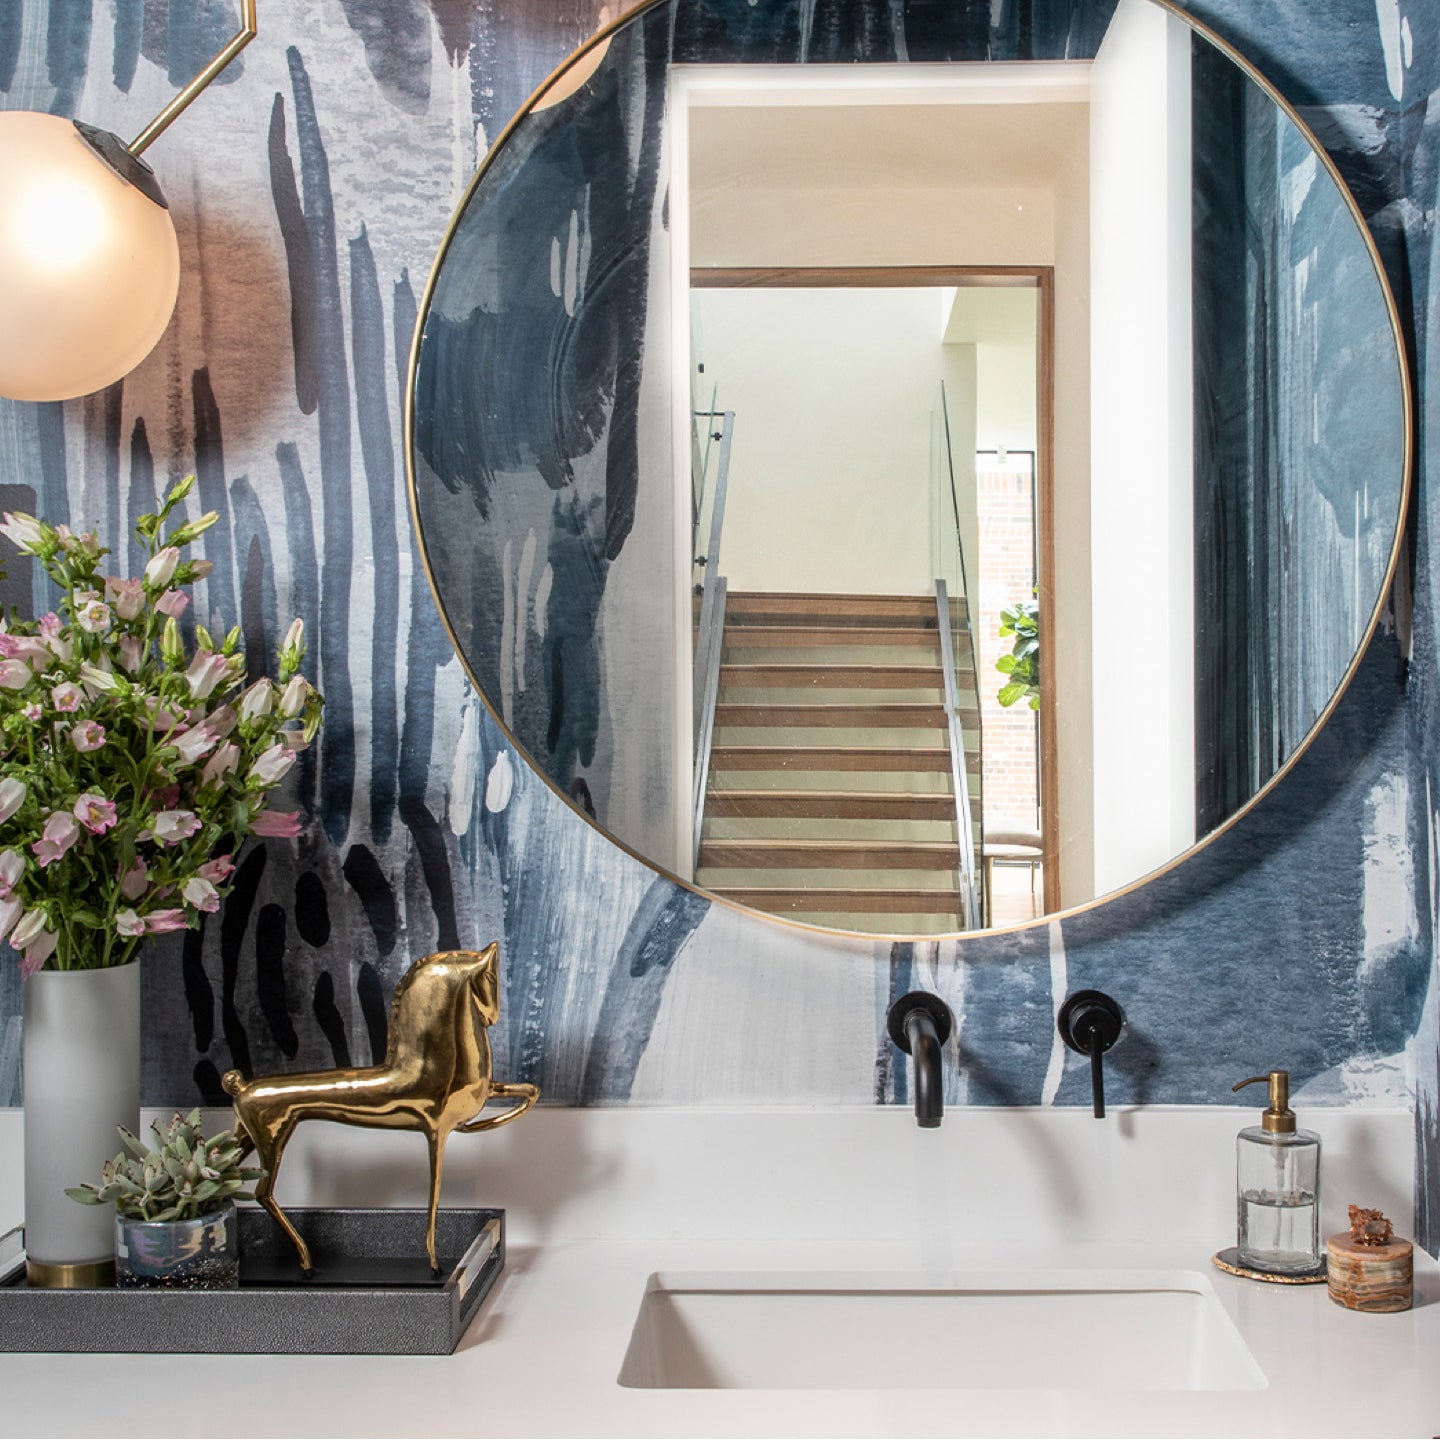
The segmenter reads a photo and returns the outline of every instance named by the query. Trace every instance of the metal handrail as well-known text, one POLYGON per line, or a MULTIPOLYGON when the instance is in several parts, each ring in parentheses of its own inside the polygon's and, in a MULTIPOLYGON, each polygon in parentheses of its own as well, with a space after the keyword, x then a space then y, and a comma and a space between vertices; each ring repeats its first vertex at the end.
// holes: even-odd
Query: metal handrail
MULTIPOLYGON (((719 418, 721 423, 708 542, 704 554, 695 554, 695 563, 705 566, 693 678, 693 700, 696 729, 693 806, 693 863, 698 865, 713 737, 715 708, 718 695, 727 585, 719 570, 719 563, 735 412, 725 411, 695 412, 696 417, 719 418)), ((703 476, 693 524, 698 532, 703 501, 703 476)), ((708 473, 708 440, 704 466, 708 473)))
MULTIPOLYGON (((965 633, 970 645, 971 671, 977 702, 975 723, 978 753, 983 758, 976 772, 982 818, 984 814, 984 780, 983 759, 984 750, 983 717, 979 703, 978 659, 980 650, 976 647, 973 621, 974 607, 969 591, 955 477, 953 450, 948 413, 948 403, 945 383, 940 381, 942 425, 951 501, 956 533, 956 544, 963 598, 965 605, 965 633)), ((973 840, 973 830, 967 828, 966 835, 973 840)), ((945 618, 948 625, 949 614, 947 605, 945 618)))
POLYGON ((975 882, 975 852, 963 734, 958 715, 959 699, 951 631, 949 599, 945 579, 936 577, 937 617, 940 643, 948 738, 955 803, 959 854, 959 881, 962 926, 966 929, 977 928, 978 909, 975 882))
POLYGON ((693 813, 694 817, 692 865, 698 868, 713 739, 715 710, 718 694, 727 585, 725 577, 719 577, 715 584, 715 597, 712 609, 714 632, 704 648, 706 659, 703 676, 697 663, 697 681, 703 681, 699 710, 700 722, 694 773, 693 813))

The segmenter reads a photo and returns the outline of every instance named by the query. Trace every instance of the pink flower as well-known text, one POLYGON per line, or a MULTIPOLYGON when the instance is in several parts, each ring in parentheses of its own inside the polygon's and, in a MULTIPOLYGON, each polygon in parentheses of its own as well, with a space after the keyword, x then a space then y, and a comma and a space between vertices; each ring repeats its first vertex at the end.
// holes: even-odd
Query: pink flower
POLYGON ((129 673, 133 674, 139 669, 143 656, 143 646, 139 637, 132 635, 125 635, 120 639, 118 648, 122 667, 129 673))
POLYGON ((108 577, 105 582, 105 594, 114 604, 116 612, 123 621, 132 621, 139 615, 144 603, 144 590, 142 582, 137 579, 121 579, 114 577, 108 577))
POLYGON ((19 949, 32 942, 45 928, 46 917, 43 911, 36 909, 24 912, 23 917, 16 923, 10 937, 12 947, 19 949))
POLYGON ((145 922, 133 909, 124 908, 116 912, 115 921, 115 928, 120 935, 127 938, 139 937, 145 934, 146 927, 145 922))
POLYGON ((73 816, 93 834, 102 834, 116 823, 116 805, 98 793, 86 792, 79 797, 72 808, 73 816))
POLYGON ((80 677, 88 693, 92 696, 114 693, 120 689, 120 683, 115 677, 108 658, 102 654, 99 665, 84 663, 80 666, 80 677))
POLYGON ((179 561, 179 551, 176 546, 163 547, 147 564, 144 573, 144 582, 153 589, 163 589, 168 586, 179 561))
POLYGON ((223 655, 201 650, 195 654, 186 672, 186 678, 193 699, 202 700, 208 697, 219 682, 225 678, 228 670, 228 659, 223 655))
POLYGON ((17 659, 0 659, 0 688, 17 691, 25 688, 33 677, 33 673, 26 663, 17 659))
POLYGON ((49 612, 38 621, 39 634, 52 653, 63 663, 69 663, 73 654, 73 641, 63 634, 62 620, 53 612, 49 612))
POLYGON ((66 681, 54 687, 51 692, 51 700, 56 709, 64 714, 77 711, 85 698, 83 690, 72 682, 66 681))
POLYGON ((23 903, 19 897, 11 895, 0 899, 0 940, 7 936, 23 914, 23 903))
POLYGON ((26 719, 34 723, 38 723, 43 717, 44 712, 42 707, 37 703, 31 701, 24 706, 22 712, 26 719))
POLYGON ((211 751, 217 743, 218 737, 205 726, 198 726, 177 736, 172 735, 169 739, 178 752, 175 765, 191 765, 211 751))
POLYGON ((181 890, 181 894, 186 903, 205 913, 213 913, 219 910, 220 897, 214 884, 206 878, 196 875, 185 881, 181 890))
POLYGON ((154 815, 151 828, 156 839, 166 845, 175 845, 195 834, 201 827, 201 821, 192 811, 182 809, 160 811, 154 815))
POLYGON ((63 857, 75 843, 80 833, 80 826, 74 815, 65 811, 55 811, 48 817, 41 838, 32 845, 32 851, 37 857, 42 868, 63 857))
POLYGON ((238 720, 238 716, 233 706, 226 704, 218 707, 210 714, 206 722, 209 728, 221 739, 228 737, 236 727, 238 720))
POLYGON ((175 729, 181 723, 179 717, 155 703, 153 697, 147 697, 147 705, 151 711, 150 729, 155 733, 167 734, 175 729))
POLYGON ((177 619, 182 616, 189 603, 189 595, 183 591, 175 590, 168 590, 155 601, 155 608, 160 614, 177 619))
POLYGON ((227 774, 233 773, 240 757, 239 749, 235 744, 227 741, 217 749, 206 763, 201 773, 202 786, 214 785, 227 774))
POLYGON ((0 898, 7 898, 12 894, 14 886, 24 873, 25 861, 22 853, 12 846, 0 852, 0 898))
POLYGON ((0 657, 22 660, 38 671, 44 669, 51 661, 51 651, 41 638, 26 636, 20 636, 0 632, 0 657))
POLYGON ((36 909, 27 912, 15 926, 10 937, 11 947, 24 952, 19 969, 24 979, 38 971, 54 951, 58 942, 58 936, 55 931, 46 928, 46 917, 43 911, 36 909))
POLYGON ((33 517, 23 512, 5 512, 0 527, 0 532, 7 536, 22 551, 33 551, 44 541, 44 527, 33 517))
POLYGON ((197 874, 201 877, 215 883, 224 883, 235 870, 231 855, 226 855, 216 857, 198 867, 197 874))
POLYGON ((273 687, 268 678, 262 677, 245 690, 239 700, 239 715, 241 720, 246 722, 269 715, 273 702, 273 687))
POLYGON ((113 623, 113 619, 110 607, 97 598, 89 601, 79 608, 76 613, 76 623, 90 634, 101 635, 107 632, 113 623))
POLYGON ((187 920, 184 910, 179 908, 155 910, 144 917, 144 928, 146 933, 153 935, 163 934, 187 928, 187 920))
POLYGON ((262 810, 251 818, 250 827, 255 835, 268 838, 296 838, 302 833, 299 812, 280 812, 268 810, 262 810))
POLYGON ((292 719, 298 716, 304 708, 308 694, 308 684, 302 676, 296 675, 288 682, 279 699, 277 709, 282 718, 292 719))
POLYGON ((29 978, 43 968, 45 962, 56 949, 58 942, 58 934, 54 931, 45 929, 25 947, 19 968, 23 980, 29 978))
POLYGON ((72 746, 81 753, 95 751, 102 747, 106 740, 106 731, 98 722, 91 720, 84 720, 75 725, 71 730, 69 736, 72 746))
POLYGON ((0 824, 13 816, 24 802, 27 792, 25 783, 13 777, 0 778, 0 824))
POLYGON ((119 886, 122 896, 131 901, 138 900, 145 892, 149 880, 148 868, 144 860, 138 857, 120 879, 119 886))
POLYGON ((282 743, 274 743, 254 761, 246 778, 266 788, 276 785, 292 767, 296 758, 295 753, 282 743))

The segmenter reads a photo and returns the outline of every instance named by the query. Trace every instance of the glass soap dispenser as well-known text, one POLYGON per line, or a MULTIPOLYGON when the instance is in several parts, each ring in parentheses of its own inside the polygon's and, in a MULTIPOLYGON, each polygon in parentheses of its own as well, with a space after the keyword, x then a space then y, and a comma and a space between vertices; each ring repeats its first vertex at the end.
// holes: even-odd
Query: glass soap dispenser
POLYGON ((1319 1196, 1320 1140, 1314 1132, 1297 1129, 1295 1113, 1289 1108, 1289 1074, 1284 1070, 1271 1070, 1268 1075, 1252 1077, 1235 1084, 1234 1090, 1256 1083, 1269 1083, 1269 1103, 1262 1115, 1260 1125, 1243 1128, 1237 1138, 1237 1191, 1238 1259, 1241 1266, 1268 1273, 1291 1275, 1312 1273, 1320 1269, 1319 1196))

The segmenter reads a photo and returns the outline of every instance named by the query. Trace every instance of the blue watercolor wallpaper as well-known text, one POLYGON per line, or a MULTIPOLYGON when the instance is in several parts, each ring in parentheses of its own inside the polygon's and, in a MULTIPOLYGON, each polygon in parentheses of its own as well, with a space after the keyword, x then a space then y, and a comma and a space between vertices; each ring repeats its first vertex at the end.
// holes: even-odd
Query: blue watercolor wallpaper
MULTIPOLYGON (((1053 1008, 1066 990, 1098 985, 1122 1001, 1131 1030, 1110 1071, 1115 1102, 1221 1103, 1235 1078, 1286 1064, 1304 1104, 1416 1104, 1418 1230, 1431 1250, 1440 1245, 1440 991, 1435 978, 1439 558, 1430 555, 1429 425, 1440 420, 1440 379, 1429 376, 1429 344, 1440 337, 1440 293, 1432 292, 1440 154, 1440 28, 1422 0, 1200 1, 1190 8, 1258 62, 1319 133, 1352 187, 1380 244, 1413 348, 1421 445, 1409 548, 1389 612, 1350 691, 1315 745, 1263 806, 1206 850, 1145 889, 1068 921, 968 941, 908 944, 795 931, 676 889, 608 844, 512 755, 451 653, 412 542, 403 486, 402 403, 408 346, 430 262, 481 153, 544 75, 602 19, 596 0, 316 0, 302 9, 261 10, 259 39, 149 155, 172 202, 184 266, 176 318, 157 351, 119 387, 65 406, 0 404, 0 484, 32 486, 47 518, 94 524, 115 544, 169 478, 198 471, 198 505, 223 517, 204 539, 216 569, 197 599, 202 621, 243 622, 258 656, 294 612, 305 617, 328 714, 320 743, 297 771, 305 837, 249 851, 230 902, 204 931, 146 959, 145 1099, 152 1104, 217 1099, 220 1072, 364 1061, 383 1047, 388 993, 410 958, 437 947, 501 939, 506 974, 496 1073, 537 1082, 557 1104, 885 1103, 904 1098, 908 1079, 881 1030, 888 997, 916 984, 943 992, 959 1018, 953 1104, 1080 1104, 1088 1080, 1054 1040, 1053 1008)), ((0 3, 0 90, 8 107, 53 110, 133 135, 235 27, 221 0, 6 0, 0 3)), ((746 23, 773 26, 776 45, 879 54, 901 36, 913 58, 940 58, 965 26, 1020 54, 1075 21, 1063 0, 929 4, 888 0, 761 0, 746 23)), ((19 1103, 19 979, 0 966, 0 1103, 19 1103)), ((624 523, 623 495, 601 505, 600 534, 624 523)))

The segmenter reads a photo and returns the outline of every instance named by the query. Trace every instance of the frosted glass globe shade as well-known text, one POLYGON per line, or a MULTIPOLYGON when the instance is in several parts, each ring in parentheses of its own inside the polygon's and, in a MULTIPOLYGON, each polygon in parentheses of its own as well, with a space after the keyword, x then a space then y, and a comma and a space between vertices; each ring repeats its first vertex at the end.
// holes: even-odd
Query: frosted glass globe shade
POLYGON ((159 341, 173 312, 179 281, 178 245, 169 212, 111 170, 67 119, 37 112, 0 112, 0 395, 21 400, 58 400, 86 394, 109 385, 131 371, 159 341))

